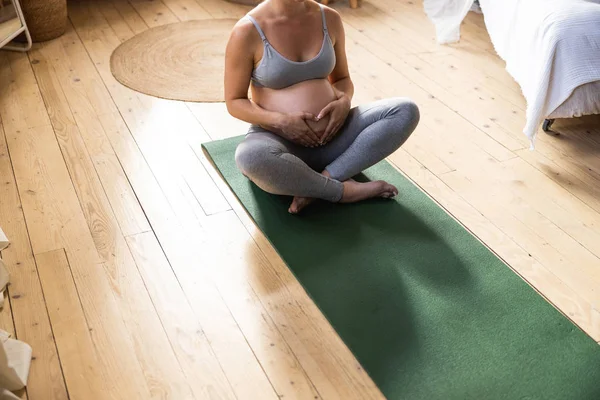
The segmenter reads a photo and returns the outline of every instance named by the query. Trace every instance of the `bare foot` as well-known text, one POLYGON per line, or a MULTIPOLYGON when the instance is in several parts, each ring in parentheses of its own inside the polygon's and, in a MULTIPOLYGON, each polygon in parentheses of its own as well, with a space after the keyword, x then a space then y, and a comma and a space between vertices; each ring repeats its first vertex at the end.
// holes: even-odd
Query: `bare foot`
POLYGON ((351 180, 349 180, 343 183, 344 187, 343 197, 340 202, 343 203, 352 203, 376 197, 391 198, 398 194, 398 189, 394 186, 384 181, 378 181, 362 183, 351 180))
POLYGON ((292 203, 289 208, 289 213, 293 214, 297 214, 303 209, 307 206, 314 202, 315 200, 314 198, 298 197, 294 197, 292 203))
MULTIPOLYGON (((306 207, 314 202, 315 200, 314 198, 300 197, 294 197, 292 202, 288 210, 290 214, 297 214, 301 211, 306 207)), ((331 177, 328 171, 324 170, 321 174, 327 177, 331 177)))

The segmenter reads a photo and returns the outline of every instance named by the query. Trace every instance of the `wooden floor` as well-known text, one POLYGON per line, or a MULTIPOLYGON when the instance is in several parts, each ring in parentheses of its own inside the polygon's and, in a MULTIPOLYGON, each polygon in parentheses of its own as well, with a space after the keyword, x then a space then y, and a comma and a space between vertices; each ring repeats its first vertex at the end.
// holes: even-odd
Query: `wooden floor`
MULTIPOLYGON (((108 65, 111 52, 121 42, 146 29, 180 20, 241 17, 249 9, 219 0, 70 0, 68 33, 53 41, 36 45, 29 54, 0 52, 0 225, 12 242, 2 255, 12 275, 0 326, 32 345, 34 353, 27 392, 20 395, 31 400, 94 399, 361 399, 383 397, 263 236, 244 213, 202 155, 201 142, 244 133, 245 125, 228 116, 222 104, 189 104, 153 98, 125 88, 113 79, 108 65)), ((501 257, 542 294, 598 342, 600 336, 600 117, 555 122, 559 136, 540 135, 536 152, 530 152, 524 135, 525 103, 517 84, 509 77, 491 45, 480 16, 470 15, 463 27, 463 41, 454 46, 438 46, 418 0, 376 0, 351 11, 344 1, 335 3, 346 23, 348 54, 356 89, 356 104, 389 96, 409 96, 421 106, 422 122, 410 140, 390 160, 501 257)))

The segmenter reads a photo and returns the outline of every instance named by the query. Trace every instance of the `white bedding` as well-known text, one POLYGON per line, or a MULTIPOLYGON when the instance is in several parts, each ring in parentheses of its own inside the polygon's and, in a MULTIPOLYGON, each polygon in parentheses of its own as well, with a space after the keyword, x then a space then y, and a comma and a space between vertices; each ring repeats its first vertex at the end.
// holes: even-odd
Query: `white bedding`
MULTIPOLYGON (((549 117, 568 99, 576 101, 578 97, 572 95, 576 89, 592 82, 600 81, 600 0, 480 0, 487 29, 497 52, 506 62, 508 71, 519 84, 527 102, 527 121, 523 130, 533 145, 536 133, 543 119, 549 117)), ((465 7, 471 4, 473 0, 424 0, 425 8, 435 24, 439 42, 458 40, 459 23, 466 14, 465 7)), ((570 107, 579 110, 578 114, 590 114, 578 105, 570 103, 570 107)))
POLYGON ((574 90, 571 96, 550 114, 548 118, 552 119, 559 118, 565 118, 580 117, 586 115, 591 115, 600 114, 600 81, 596 81, 581 86, 574 90))

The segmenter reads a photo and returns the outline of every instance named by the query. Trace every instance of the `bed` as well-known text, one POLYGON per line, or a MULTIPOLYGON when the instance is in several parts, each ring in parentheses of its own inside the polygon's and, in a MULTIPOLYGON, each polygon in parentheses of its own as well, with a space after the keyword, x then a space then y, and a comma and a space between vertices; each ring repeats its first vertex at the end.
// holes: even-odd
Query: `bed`
MULTIPOLYGON (((523 130, 533 145, 538 128, 543 124, 544 130, 548 130, 554 118, 568 118, 600 113, 600 0, 479 0, 487 28, 496 51, 505 62, 508 71, 520 86, 527 103, 526 124, 523 130)), ((444 43, 458 41, 460 24, 471 7, 473 0, 424 0, 425 10, 436 26, 438 41, 444 43)))
POLYGON ((552 112, 543 123, 543 129, 548 132, 554 120, 554 119, 578 117, 586 115, 591 115, 600 114, 600 80, 582 85, 575 89, 568 99, 552 112))

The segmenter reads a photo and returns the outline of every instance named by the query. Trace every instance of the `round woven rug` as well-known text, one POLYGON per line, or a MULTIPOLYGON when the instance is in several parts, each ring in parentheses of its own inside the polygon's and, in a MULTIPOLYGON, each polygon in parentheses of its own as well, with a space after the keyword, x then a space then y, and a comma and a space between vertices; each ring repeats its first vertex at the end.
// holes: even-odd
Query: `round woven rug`
POLYGON ((237 21, 233 19, 219 19, 217 20, 198 20, 175 23, 153 28, 143 32, 124 42, 115 49, 110 60, 111 72, 118 81, 136 91, 162 98, 198 102, 220 102, 224 100, 223 87, 224 59, 226 45, 230 32, 237 21))

